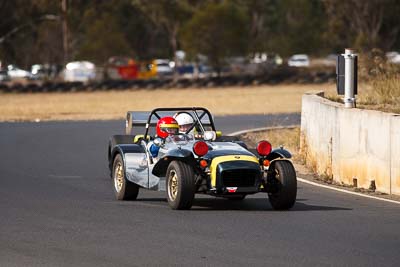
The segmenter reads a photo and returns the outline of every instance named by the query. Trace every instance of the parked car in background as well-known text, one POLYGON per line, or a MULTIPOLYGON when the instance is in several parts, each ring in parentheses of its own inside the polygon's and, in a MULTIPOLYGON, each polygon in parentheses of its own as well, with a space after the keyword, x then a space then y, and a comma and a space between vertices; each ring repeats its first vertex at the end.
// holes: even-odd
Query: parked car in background
POLYGON ((329 54, 329 55, 325 57, 323 62, 325 66, 336 66, 336 62, 338 55, 336 54, 329 54))
POLYGON ((130 80, 137 79, 138 77, 139 68, 138 61, 137 63, 134 59, 127 57, 110 57, 105 67, 106 74, 107 78, 115 80, 130 80))
POLYGON ((31 66, 31 78, 37 80, 38 80, 46 78, 47 75, 46 72, 44 65, 39 64, 35 64, 31 66))
POLYGON ((296 54, 292 56, 291 56, 288 61, 288 66, 295 67, 307 67, 310 65, 310 61, 308 55, 304 54, 296 54))
POLYGON ((387 52, 386 55, 388 62, 396 64, 400 64, 400 54, 396 51, 390 51, 392 52, 387 52))
POLYGON ((58 76, 60 71, 62 70, 62 66, 61 65, 46 63, 44 64, 35 64, 31 66, 31 79, 36 80, 50 80, 54 79, 58 76))
POLYGON ((0 82, 2 81, 6 81, 10 80, 9 76, 8 75, 7 70, 1 69, 0 70, 0 82))
POLYGON ((31 73, 25 70, 21 69, 14 65, 8 65, 7 70, 8 76, 12 79, 24 78, 27 79, 31 78, 31 73))
POLYGON ((152 62, 154 61, 143 61, 139 63, 138 76, 139 79, 152 79, 157 77, 157 74, 155 64, 152 62))
POLYGON ((77 61, 75 62, 71 62, 66 65, 64 72, 64 80, 70 82, 87 82, 95 79, 96 77, 96 69, 94 64, 90 62, 86 61, 77 61))
POLYGON ((174 63, 174 62, 167 59, 156 59, 152 62, 155 69, 156 74, 158 77, 162 77, 169 76, 173 75, 174 69, 173 71, 174 63))

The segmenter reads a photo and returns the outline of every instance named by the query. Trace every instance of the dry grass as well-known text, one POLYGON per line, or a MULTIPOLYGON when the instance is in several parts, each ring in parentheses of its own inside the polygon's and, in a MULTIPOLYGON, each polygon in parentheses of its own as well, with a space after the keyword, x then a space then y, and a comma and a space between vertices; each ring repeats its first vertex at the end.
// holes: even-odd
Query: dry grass
POLYGON ((397 64, 393 64, 387 61, 385 54, 380 50, 374 49, 361 57, 360 64, 360 78, 364 81, 364 85, 359 92, 358 99, 359 107, 367 109, 375 109, 388 112, 400 113, 400 66, 397 64))
POLYGON ((295 128, 281 129, 276 129, 259 132, 247 133, 240 136, 241 139, 251 148, 255 148, 257 143, 262 140, 267 140, 271 143, 273 148, 277 148, 280 146, 282 146, 292 154, 292 160, 295 166, 296 170, 301 172, 303 177, 306 175, 314 176, 314 172, 305 166, 304 156, 300 152, 300 127, 295 128))
MULTIPOLYGON (((396 77, 388 78, 381 77, 368 82, 364 82, 358 85, 358 94, 356 97, 357 108, 373 110, 377 110, 385 112, 397 113, 400 114, 400 79, 396 77)), ((330 91, 324 96, 328 99, 332 101, 343 103, 343 96, 338 96, 335 91, 330 91)))
POLYGON ((151 90, 147 89, 124 91, 89 92, 53 93, 21 94, 0 94, 0 121, 62 120, 122 119, 128 110, 150 110, 156 107, 199 106, 207 107, 214 115, 249 114, 263 114, 301 112, 301 97, 306 91, 317 90, 334 91, 335 84, 304 85, 292 84, 289 85, 277 85, 242 87, 212 88, 202 89, 163 89, 151 90))
MULTIPOLYGON (((357 106, 358 108, 383 111, 386 112, 400 113, 400 65, 388 62, 385 53, 378 49, 374 49, 367 53, 360 54, 358 77, 359 82, 358 87, 358 94, 356 98, 357 106)), ((335 92, 326 94, 326 97, 330 100, 343 103, 343 96, 338 96, 335 92)))
POLYGON ((299 150, 300 142, 300 127, 289 129, 279 129, 263 131, 261 132, 247 133, 241 136, 241 139, 244 140, 247 145, 251 147, 255 147, 257 142, 261 140, 268 140, 272 144, 273 148, 278 148, 276 147, 282 146, 293 154, 297 154, 299 150))

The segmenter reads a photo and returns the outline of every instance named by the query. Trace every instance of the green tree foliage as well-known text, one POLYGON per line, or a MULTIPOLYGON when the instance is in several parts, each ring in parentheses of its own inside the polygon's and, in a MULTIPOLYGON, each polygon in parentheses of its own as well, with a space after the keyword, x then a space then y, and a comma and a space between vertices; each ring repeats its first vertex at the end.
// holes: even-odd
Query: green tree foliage
POLYGON ((70 23, 72 34, 71 40, 72 50, 76 52, 73 58, 77 60, 84 58, 98 63, 105 62, 109 56, 126 56, 138 59, 151 59, 155 57, 170 57, 171 53, 167 33, 159 29, 158 25, 153 22, 149 15, 143 12, 143 10, 130 0, 111 0, 109 1, 99 1, 98 5, 88 4, 86 0, 74 7, 70 7, 70 21, 75 22, 74 24, 70 23), (84 6, 84 8, 77 8, 80 6, 84 6))
MULTIPOLYGON (((249 53, 262 52, 274 52, 286 57, 295 53, 308 53, 312 55, 322 55, 334 52, 340 52, 347 46, 367 51, 377 47, 385 51, 400 49, 400 1, 395 0, 209 0, 66 0, 68 4, 66 19, 68 27, 68 53, 71 60, 89 60, 104 64, 109 56, 123 55, 139 59, 172 58, 177 49, 183 49, 194 57, 200 53, 208 56, 211 64, 219 70, 224 63, 224 58, 232 56, 245 56, 249 53)), ((0 60, 5 64, 15 64, 27 68, 36 63, 51 63, 64 64, 61 0, 0 0, 0 60)))
POLYGON ((269 50, 268 44, 272 37, 271 33, 276 26, 278 20, 276 16, 277 16, 277 0, 238 0, 237 3, 239 8, 241 8, 246 12, 248 25, 248 48, 249 52, 253 53, 265 51, 269 50))
POLYGON ((400 2, 396 0, 370 0, 366 1, 360 0, 325 0, 324 2, 326 9, 329 26, 329 30, 328 34, 331 45, 341 50, 345 47, 354 47, 360 50, 370 50, 374 48, 381 48, 385 50, 390 50, 395 44, 399 48, 400 12, 400 2))
POLYGON ((59 36, 60 28, 59 18, 57 12, 57 2, 49 0, 33 0, 28 3, 22 0, 9 1, 5 0, 0 0, 0 60, 4 63, 11 63, 16 64, 22 67, 28 67, 32 64, 49 60, 57 60, 58 57, 55 51, 61 44, 61 40, 59 36))
POLYGON ((126 39, 122 32, 118 30, 118 25, 115 18, 108 14, 104 14, 98 18, 93 20, 90 26, 86 28, 86 33, 83 41, 76 58, 79 59, 89 59, 96 63, 104 63, 109 57, 118 56, 130 55, 132 52, 126 39))
POLYGON ((182 31, 182 40, 184 49, 193 55, 199 54, 203 54, 207 56, 211 65, 219 72, 222 67, 226 57, 230 56, 245 55, 247 47, 247 39, 248 31, 246 27, 247 23, 247 18, 244 12, 232 3, 223 2, 215 4, 211 3, 198 11, 182 31))
POLYGON ((134 0, 134 7, 140 10, 150 18, 156 27, 158 26, 160 30, 165 30, 168 36, 169 44, 172 50, 172 55, 174 55, 178 48, 178 33, 181 27, 184 23, 188 21, 193 12, 193 9, 189 3, 189 2, 182 0, 172 0, 168 1, 162 0, 155 0, 151 1, 143 0, 134 0))
POLYGON ((267 44, 268 49, 276 52, 284 56, 288 56, 295 53, 305 53, 314 54, 323 50, 323 33, 326 29, 324 9, 321 1, 317 0, 282 0, 273 2, 275 15, 271 17, 269 23, 271 30, 268 37, 267 44))

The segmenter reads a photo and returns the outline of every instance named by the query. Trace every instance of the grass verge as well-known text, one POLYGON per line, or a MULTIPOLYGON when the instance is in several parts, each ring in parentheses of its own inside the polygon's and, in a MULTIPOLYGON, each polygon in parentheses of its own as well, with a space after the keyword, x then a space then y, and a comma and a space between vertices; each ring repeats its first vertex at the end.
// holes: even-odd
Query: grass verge
POLYGON ((301 96, 308 91, 315 90, 334 91, 335 84, 286 84, 269 85, 242 87, 171 89, 142 89, 121 91, 53 93, 0 93, 0 121, 71 120, 94 120, 123 119, 127 110, 150 110, 156 107, 203 106, 207 108, 215 115, 256 114, 268 114, 301 112, 301 96))

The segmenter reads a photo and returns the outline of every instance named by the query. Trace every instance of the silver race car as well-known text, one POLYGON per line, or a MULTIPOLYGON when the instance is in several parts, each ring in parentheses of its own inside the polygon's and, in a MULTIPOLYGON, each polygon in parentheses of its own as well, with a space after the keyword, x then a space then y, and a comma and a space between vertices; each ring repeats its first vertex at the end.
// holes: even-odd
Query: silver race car
POLYGON ((207 109, 201 107, 157 108, 150 112, 128 112, 126 120, 126 134, 112 136, 109 142, 108 153, 109 168, 113 182, 115 194, 118 200, 136 200, 140 188, 152 190, 165 191, 171 209, 191 209, 196 192, 236 200, 244 199, 247 195, 262 192, 267 193, 272 207, 278 210, 286 210, 291 208, 296 201, 297 187, 296 172, 290 159, 292 154, 282 148, 273 149, 269 141, 260 141, 254 149, 248 148, 245 143, 235 137, 222 135, 215 127, 212 115, 207 109), (184 132, 171 134, 164 138, 157 135, 157 123, 166 116, 172 117, 184 113, 193 117, 193 124, 184 132))

